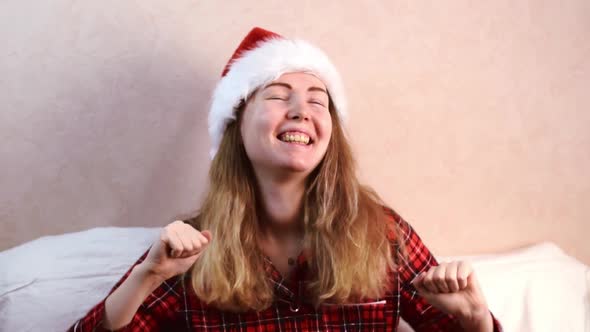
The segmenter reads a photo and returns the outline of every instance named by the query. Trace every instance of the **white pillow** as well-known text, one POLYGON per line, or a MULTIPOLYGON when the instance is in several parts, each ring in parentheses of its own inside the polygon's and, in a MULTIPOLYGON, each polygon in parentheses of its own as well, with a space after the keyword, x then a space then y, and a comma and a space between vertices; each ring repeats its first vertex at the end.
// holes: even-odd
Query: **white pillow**
POLYGON ((0 331, 64 331, 78 319, 87 313, 90 308, 103 299, 116 282, 127 270, 149 247, 159 235, 159 228, 110 228, 97 228, 86 231, 55 236, 43 237, 0 253, 0 331))
POLYGON ((472 262, 491 311, 498 317, 506 331, 531 331, 540 332, 567 331, 578 332, 589 331, 590 309, 590 286, 586 276, 590 274, 590 268, 566 254, 553 243, 547 242, 498 255, 444 257, 439 261, 446 261, 466 259, 472 262))

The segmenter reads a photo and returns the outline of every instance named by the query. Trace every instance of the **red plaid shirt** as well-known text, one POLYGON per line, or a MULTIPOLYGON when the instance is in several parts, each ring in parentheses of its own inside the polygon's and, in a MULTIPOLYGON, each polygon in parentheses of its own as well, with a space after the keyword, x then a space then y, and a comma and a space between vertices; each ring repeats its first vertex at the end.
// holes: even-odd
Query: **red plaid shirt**
MULTIPOLYGON (((419 273, 438 263, 409 224, 392 210, 387 210, 388 217, 397 222, 407 248, 407 258, 403 257, 396 248, 400 260, 398 273, 387 294, 382 298, 367 302, 342 305, 323 305, 316 310, 304 301, 306 297, 304 283, 307 267, 305 256, 302 254, 299 258, 291 279, 287 282, 267 258, 266 273, 274 285, 276 299, 272 306, 261 312, 233 313, 219 310, 201 301, 191 289, 189 277, 177 276, 166 281, 145 299, 130 323, 119 331, 266 331, 396 331, 400 317, 407 321, 416 331, 462 331, 456 318, 446 314, 425 302, 410 283, 419 273)), ((68 331, 73 332, 106 331, 102 326, 105 307, 104 300, 98 304, 84 317, 72 325, 68 331)), ((111 293, 128 277, 133 266, 112 289, 111 293)), ((499 323, 494 317, 494 331, 503 331, 499 323)), ((140 264, 146 256, 147 252, 134 265, 140 264)))

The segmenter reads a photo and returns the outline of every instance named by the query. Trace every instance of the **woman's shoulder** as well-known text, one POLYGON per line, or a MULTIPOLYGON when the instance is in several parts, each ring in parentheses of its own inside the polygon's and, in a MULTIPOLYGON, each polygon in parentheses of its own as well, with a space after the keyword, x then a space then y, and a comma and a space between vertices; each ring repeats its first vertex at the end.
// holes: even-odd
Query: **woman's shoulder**
POLYGON ((413 232, 411 225, 398 213, 392 208, 386 205, 382 205, 383 210, 385 215, 385 219, 389 226, 388 232, 388 236, 389 240, 393 241, 397 241, 401 239, 405 240, 410 237, 413 232))

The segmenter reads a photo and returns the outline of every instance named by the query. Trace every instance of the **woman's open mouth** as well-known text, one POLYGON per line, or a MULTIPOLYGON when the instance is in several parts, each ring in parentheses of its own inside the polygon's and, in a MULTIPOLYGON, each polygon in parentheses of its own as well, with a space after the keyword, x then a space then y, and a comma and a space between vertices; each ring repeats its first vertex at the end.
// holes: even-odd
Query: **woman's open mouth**
POLYGON ((300 132, 286 132, 276 137, 283 142, 288 143, 304 145, 310 145, 314 142, 313 141, 308 135, 300 132))

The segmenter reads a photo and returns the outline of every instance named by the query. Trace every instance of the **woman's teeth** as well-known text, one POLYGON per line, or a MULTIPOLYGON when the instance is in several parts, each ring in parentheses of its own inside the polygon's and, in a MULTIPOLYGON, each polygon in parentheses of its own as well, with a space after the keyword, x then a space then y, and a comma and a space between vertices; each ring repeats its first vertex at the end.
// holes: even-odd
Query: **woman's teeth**
POLYGON ((307 145, 310 141, 310 137, 306 135, 300 134, 287 134, 280 135, 279 139, 282 141, 290 143, 298 143, 307 145))

